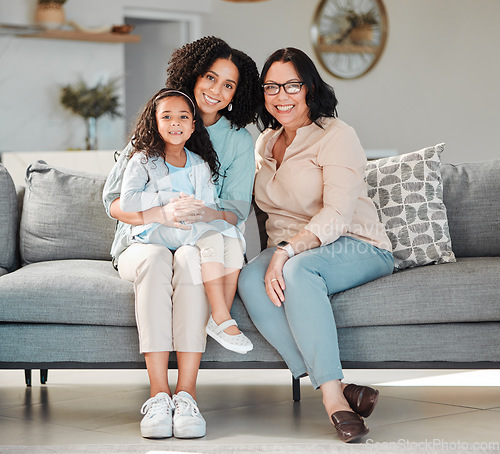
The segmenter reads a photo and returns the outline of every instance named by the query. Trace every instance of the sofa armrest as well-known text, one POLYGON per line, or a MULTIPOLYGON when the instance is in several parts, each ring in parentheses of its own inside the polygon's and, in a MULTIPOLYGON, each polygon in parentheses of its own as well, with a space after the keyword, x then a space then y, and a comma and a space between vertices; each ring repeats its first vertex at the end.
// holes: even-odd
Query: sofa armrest
POLYGON ((16 253, 18 242, 18 204, 16 190, 11 176, 6 168, 0 164, 0 267, 6 271, 10 271, 14 269, 16 262, 16 253))

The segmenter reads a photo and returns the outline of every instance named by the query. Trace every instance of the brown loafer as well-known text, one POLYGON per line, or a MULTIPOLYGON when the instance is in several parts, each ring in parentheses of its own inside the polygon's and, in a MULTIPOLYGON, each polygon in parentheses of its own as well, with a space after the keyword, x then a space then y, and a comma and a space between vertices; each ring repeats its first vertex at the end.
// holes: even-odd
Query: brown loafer
POLYGON ((349 384, 344 388, 343 393, 351 408, 359 415, 366 418, 371 415, 378 401, 379 391, 367 386, 361 386, 353 384, 349 384))
POLYGON ((330 416, 341 441, 348 443, 353 442, 358 440, 368 433, 369 433, 369 429, 365 425, 363 419, 356 413, 349 411, 337 411, 330 416))

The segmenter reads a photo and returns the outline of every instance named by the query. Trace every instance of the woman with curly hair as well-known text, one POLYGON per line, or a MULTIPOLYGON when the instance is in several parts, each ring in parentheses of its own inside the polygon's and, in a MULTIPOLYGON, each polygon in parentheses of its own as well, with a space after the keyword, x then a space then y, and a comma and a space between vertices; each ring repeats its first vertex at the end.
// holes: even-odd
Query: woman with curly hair
MULTIPOLYGON (((218 178, 219 163, 206 129, 197 117, 197 111, 191 98, 181 91, 164 88, 157 92, 147 104, 139 119, 132 141, 134 152, 126 167, 123 179, 120 207, 124 212, 136 212, 162 205, 185 194, 204 202, 204 206, 216 208, 218 203, 214 183, 218 178)), ((173 251, 186 244, 197 246, 200 251, 201 273, 212 314, 206 328, 207 333, 227 349, 240 353, 246 353, 254 347, 244 334, 229 335, 215 330, 222 323, 231 326, 236 324, 229 312, 236 292, 238 275, 243 265, 245 240, 239 229, 225 220, 218 219, 208 222, 196 221, 183 230, 157 223, 135 226, 129 230, 131 242, 161 244, 173 251)))
MULTIPOLYGON (((196 383, 201 359, 206 343, 206 328, 210 315, 210 309, 203 284, 199 248, 184 244, 173 253, 164 245, 130 242, 129 227, 155 222, 182 230, 195 222, 208 222, 221 219, 236 227, 243 223, 249 214, 255 169, 253 141, 245 126, 254 121, 259 93, 258 71, 254 61, 243 52, 233 49, 223 40, 213 37, 204 37, 175 50, 168 65, 166 87, 172 89, 182 89, 193 99, 201 119, 208 132, 219 162, 218 177, 215 186, 218 202, 217 209, 206 205, 195 197, 178 197, 163 205, 136 212, 125 212, 120 208, 123 174, 134 147, 131 143, 125 148, 108 177, 104 190, 103 199, 108 214, 119 221, 111 253, 121 278, 134 282, 136 314, 139 337, 140 351, 144 354, 150 382, 150 398, 142 408, 141 432, 144 437, 159 438, 174 436, 178 438, 193 438, 205 436, 206 424, 196 404, 196 383), (168 368, 169 354, 176 351, 178 378, 173 399, 168 380, 168 368)), ((224 324, 224 320, 215 320, 222 335, 232 336, 240 334, 237 326, 224 324)))

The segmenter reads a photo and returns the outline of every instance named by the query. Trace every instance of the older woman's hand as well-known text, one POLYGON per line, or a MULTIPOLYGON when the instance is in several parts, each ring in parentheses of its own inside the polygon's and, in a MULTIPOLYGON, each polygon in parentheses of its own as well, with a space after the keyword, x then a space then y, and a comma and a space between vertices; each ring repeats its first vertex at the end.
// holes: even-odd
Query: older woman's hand
POLYGON ((266 292, 271 301, 279 308, 285 300, 283 291, 285 290, 285 282, 283 276, 283 266, 289 258, 287 252, 280 249, 277 249, 272 257, 265 276, 265 284, 266 292))

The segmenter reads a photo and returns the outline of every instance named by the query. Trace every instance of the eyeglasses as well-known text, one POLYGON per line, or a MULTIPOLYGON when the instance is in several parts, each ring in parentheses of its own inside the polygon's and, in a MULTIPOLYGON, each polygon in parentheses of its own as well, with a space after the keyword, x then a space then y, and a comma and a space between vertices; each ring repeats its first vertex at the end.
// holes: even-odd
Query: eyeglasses
POLYGON ((279 93, 281 86, 287 94, 296 94, 300 92, 304 82, 288 82, 283 84, 271 83, 263 84, 262 87, 265 94, 273 96, 279 93))

